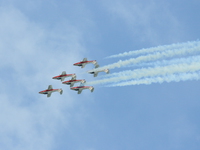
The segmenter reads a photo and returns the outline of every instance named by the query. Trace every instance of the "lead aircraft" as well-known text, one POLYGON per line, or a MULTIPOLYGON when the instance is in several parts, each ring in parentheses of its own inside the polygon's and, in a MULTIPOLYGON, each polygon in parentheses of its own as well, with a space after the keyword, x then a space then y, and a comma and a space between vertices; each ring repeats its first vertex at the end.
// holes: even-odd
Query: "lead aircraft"
POLYGON ((88 61, 87 58, 85 58, 81 61, 73 64, 75 66, 81 66, 81 68, 84 68, 86 64, 87 64, 91 63, 95 65, 95 69, 96 68, 100 65, 98 65, 96 60, 88 61))
POLYGON ((53 92, 59 92, 61 95, 63 92, 63 90, 61 89, 53 89, 52 85, 50 85, 49 84, 48 89, 38 92, 41 94, 47 94, 47 97, 50 97, 53 92))
POLYGON ((73 87, 75 83, 81 82, 82 84, 86 82, 85 79, 80 80, 72 79, 67 81, 62 82, 62 84, 66 84, 71 86, 69 87, 73 87))
POLYGON ((66 74, 66 71, 63 71, 62 74, 54 77, 51 79, 55 79, 59 80, 64 81, 65 78, 68 77, 72 77, 74 80, 76 77, 76 75, 74 74, 66 74))

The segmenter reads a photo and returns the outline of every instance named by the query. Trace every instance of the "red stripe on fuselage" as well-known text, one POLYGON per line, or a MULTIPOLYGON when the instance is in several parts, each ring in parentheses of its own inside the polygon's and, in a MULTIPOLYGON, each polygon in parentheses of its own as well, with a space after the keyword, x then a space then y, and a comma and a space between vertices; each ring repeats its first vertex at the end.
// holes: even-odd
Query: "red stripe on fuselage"
POLYGON ((49 90, 45 90, 38 92, 41 93, 45 92, 56 91, 60 89, 53 89, 49 90))
POLYGON ((78 87, 73 87, 70 89, 74 89, 85 88, 90 88, 90 86, 76 86, 78 87))
POLYGON ((84 61, 76 63, 73 64, 76 65, 87 63, 91 63, 95 61, 95 60, 91 61, 84 61))
POLYGON ((67 74, 65 75, 61 75, 53 77, 54 78, 58 78, 62 77, 73 76, 75 74, 67 74))

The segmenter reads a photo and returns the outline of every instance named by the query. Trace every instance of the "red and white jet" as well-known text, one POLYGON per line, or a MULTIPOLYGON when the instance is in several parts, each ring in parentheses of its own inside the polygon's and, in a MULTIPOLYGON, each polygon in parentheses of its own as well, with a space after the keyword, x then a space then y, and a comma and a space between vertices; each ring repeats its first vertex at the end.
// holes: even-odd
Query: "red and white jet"
POLYGON ((66 74, 66 71, 63 71, 62 74, 54 77, 51 79, 55 79, 59 80, 64 81, 65 78, 68 77, 72 77, 74 80, 76 77, 76 75, 74 74, 66 74))
POLYGON ((97 76, 99 72, 104 72, 108 74, 109 74, 109 69, 102 69, 104 70, 99 70, 95 71, 95 70, 88 71, 88 73, 93 74, 94 74, 94 77, 98 77, 97 76))
POLYGON ((63 90, 61 89, 53 89, 52 85, 50 85, 49 84, 48 89, 38 92, 41 94, 47 94, 47 97, 50 97, 53 92, 59 92, 61 95, 63 92, 63 90))
POLYGON ((81 82, 82 84, 86 82, 84 79, 80 80, 73 79, 66 81, 62 82, 62 84, 66 84, 71 86, 69 87, 73 87, 75 83, 81 82))
POLYGON ((79 86, 75 87, 71 87, 71 91, 72 90, 78 91, 78 94, 81 94, 82 90, 87 89, 89 89, 92 93, 94 91, 94 87, 92 86, 79 86))
POLYGON ((84 58, 83 61, 72 64, 75 66, 81 66, 81 68, 84 68, 86 64, 87 64, 91 63, 95 65, 95 69, 96 68, 100 65, 98 65, 96 60, 88 61, 87 58, 84 58))

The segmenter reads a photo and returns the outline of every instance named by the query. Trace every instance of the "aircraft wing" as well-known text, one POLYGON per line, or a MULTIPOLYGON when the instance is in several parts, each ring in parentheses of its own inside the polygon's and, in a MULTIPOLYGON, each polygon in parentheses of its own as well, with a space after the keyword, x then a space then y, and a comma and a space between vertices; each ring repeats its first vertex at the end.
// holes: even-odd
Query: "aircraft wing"
POLYGON ((64 81, 65 77, 61 77, 61 81, 64 81))
POLYGON ((53 89, 52 85, 49 85, 48 88, 48 90, 52 90, 53 89))
POLYGON ((73 81, 70 85, 70 87, 73 87, 74 85, 73 81))
POLYGON ((84 68, 86 64, 84 62, 81 67, 82 68, 84 68))
POLYGON ((94 75, 94 77, 97 77, 98 73, 99 72, 95 72, 94 75))
POLYGON ((83 61, 87 61, 87 58, 84 58, 83 61))
POLYGON ((79 89, 78 94, 82 94, 81 93, 83 89, 79 89))
POLYGON ((66 71, 63 71, 61 75, 66 75, 66 71))
POLYGON ((51 93, 49 93, 48 92, 47 97, 50 97, 51 95, 51 93))

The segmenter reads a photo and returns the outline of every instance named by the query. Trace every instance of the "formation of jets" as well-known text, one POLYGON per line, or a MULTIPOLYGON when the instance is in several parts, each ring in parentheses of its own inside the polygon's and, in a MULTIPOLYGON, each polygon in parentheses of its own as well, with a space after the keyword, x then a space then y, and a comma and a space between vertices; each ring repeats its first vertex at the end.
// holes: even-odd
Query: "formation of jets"
MULTIPOLYGON (((81 94, 83 89, 88 89, 92 92, 94 91, 94 87, 92 86, 84 86, 84 83, 86 83, 86 81, 85 79, 81 79, 77 80, 76 78, 76 74, 67 74, 66 71, 63 71, 60 75, 56 76, 55 75, 52 79, 60 80, 63 81, 62 84, 70 85, 70 89, 76 91, 77 91, 78 94, 81 94), (67 77, 71 77, 71 79, 67 81, 64 81, 67 77), (74 87, 75 82, 76 83, 80 83, 80 85, 74 87)), ((87 58, 85 58, 81 61, 73 64, 75 66, 80 66, 82 68, 86 67, 84 66, 91 63, 94 64, 95 68, 98 68, 99 66, 96 60, 94 60, 88 61, 87 58)), ((63 90, 61 89, 53 89, 52 85, 50 85, 49 84, 48 89, 38 92, 41 94, 46 94, 48 98, 49 97, 50 97, 53 92, 59 92, 61 95, 63 92, 63 90)), ((88 71, 89 74, 93 74, 95 78, 97 76, 99 72, 104 72, 108 74, 109 73, 109 69, 102 69, 104 70, 100 70, 94 71, 95 70, 88 71)))

